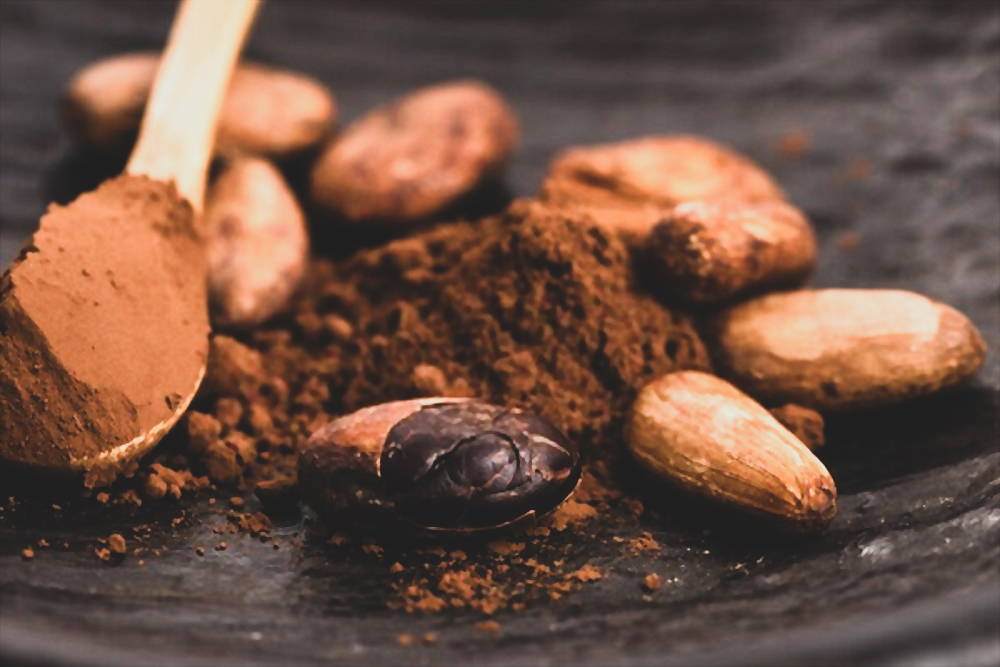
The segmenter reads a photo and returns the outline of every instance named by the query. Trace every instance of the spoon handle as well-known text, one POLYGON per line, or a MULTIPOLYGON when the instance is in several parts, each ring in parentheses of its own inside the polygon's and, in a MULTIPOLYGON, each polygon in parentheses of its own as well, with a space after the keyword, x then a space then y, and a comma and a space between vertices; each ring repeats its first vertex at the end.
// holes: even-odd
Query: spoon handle
POLYGON ((260 0, 181 0, 143 118, 138 139, 126 168, 126 173, 147 176, 164 182, 174 181, 178 191, 199 212, 202 206, 207 168, 213 149, 217 117, 235 64, 258 7, 260 0))

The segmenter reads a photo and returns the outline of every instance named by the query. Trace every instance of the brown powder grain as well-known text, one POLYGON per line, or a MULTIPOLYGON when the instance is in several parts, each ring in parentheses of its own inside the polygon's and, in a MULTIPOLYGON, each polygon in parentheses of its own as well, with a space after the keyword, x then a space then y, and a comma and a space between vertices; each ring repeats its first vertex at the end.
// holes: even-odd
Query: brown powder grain
POLYGON ((564 531, 571 526, 582 523, 596 517, 598 514, 597 510, 593 505, 582 503, 571 499, 564 502, 551 513, 546 519, 547 524, 553 529, 559 532, 564 531))
POLYGON ((642 531, 639 536, 628 540, 628 547, 631 554, 637 556, 642 552, 646 551, 655 552, 661 552, 663 547, 648 531, 642 531))
POLYGON ((264 379, 262 366, 263 362, 260 353, 231 337, 223 335, 215 335, 211 339, 207 370, 201 394, 235 398, 249 402, 258 395, 259 389, 264 379))
POLYGON ((570 573, 565 576, 566 579, 571 580, 570 579, 585 583, 596 581, 602 579, 604 575, 603 571, 599 568, 595 566, 587 564, 570 573))
POLYGON ((478 622, 474 627, 479 631, 487 634, 498 635, 502 632, 502 625, 493 619, 478 622))
MULTIPOLYGON (((394 567, 389 571, 396 576, 391 586, 394 595, 388 607, 413 613, 420 612, 436 612, 448 609, 468 609, 491 615, 503 609, 522 610, 530 603, 558 600, 589 583, 605 577, 603 570, 586 562, 569 565, 565 556, 566 545, 543 539, 532 539, 515 553, 494 549, 495 542, 478 545, 471 554, 456 551, 448 552, 440 548, 418 549, 419 558, 407 566, 394 567), (532 553, 531 557, 523 557, 521 553, 532 553)), ((584 539, 594 539, 595 535, 586 535, 584 539)))
MULTIPOLYGON (((156 499, 162 498, 168 495, 178 500, 185 491, 195 491, 207 488, 209 484, 208 478, 194 475, 187 467, 175 469, 158 462, 150 464, 144 483, 144 492, 147 498, 156 499)), ((141 506, 141 501, 136 497, 137 504, 141 506)))
POLYGON ((107 539, 108 548, 112 554, 119 556, 124 556, 127 551, 127 543, 124 537, 118 533, 112 533, 107 539))
POLYGON ((222 430, 222 424, 214 416, 191 410, 186 416, 186 420, 189 449, 195 453, 203 452, 220 437, 222 430))
POLYGON ((655 573, 649 573, 642 579, 642 588, 649 592, 654 592, 662 588, 663 583, 661 577, 655 573))
POLYGON ((525 546, 526 546, 524 542, 512 542, 505 540, 497 540, 495 541, 489 542, 487 546, 492 552, 501 556, 509 556, 517 554, 524 550, 525 546))

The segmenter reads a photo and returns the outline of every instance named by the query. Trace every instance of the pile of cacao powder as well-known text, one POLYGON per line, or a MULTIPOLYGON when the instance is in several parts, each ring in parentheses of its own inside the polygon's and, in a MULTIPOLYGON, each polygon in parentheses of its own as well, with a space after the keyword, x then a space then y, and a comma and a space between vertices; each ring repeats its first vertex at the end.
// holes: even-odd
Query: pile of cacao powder
POLYGON ((306 284, 287 316, 265 324, 238 340, 218 335, 214 338, 206 382, 187 421, 190 449, 202 457, 214 481, 231 482, 258 451, 293 454, 317 427, 331 418, 374 403, 421 396, 476 396, 490 401, 534 409, 561 427, 595 457, 617 455, 622 416, 639 388, 652 378, 675 369, 709 367, 706 350, 687 316, 671 311, 637 290, 627 248, 580 213, 571 217, 535 202, 518 201, 503 214, 480 221, 448 224, 362 252, 337 267, 323 258, 313 261, 306 284))
POLYGON ((529 408, 545 416, 594 452, 619 439, 619 420, 643 383, 671 370, 709 367, 707 352, 688 317, 669 310, 637 290, 626 246, 583 214, 568 214, 525 199, 514 203, 504 214, 481 221, 452 224, 361 253, 333 271, 331 277, 298 304, 296 322, 306 336, 319 334, 312 341, 331 364, 325 379, 337 411, 345 412, 378 402, 427 395, 475 396, 498 403, 529 408), (322 321, 332 315, 350 323, 351 336, 324 338, 322 321))

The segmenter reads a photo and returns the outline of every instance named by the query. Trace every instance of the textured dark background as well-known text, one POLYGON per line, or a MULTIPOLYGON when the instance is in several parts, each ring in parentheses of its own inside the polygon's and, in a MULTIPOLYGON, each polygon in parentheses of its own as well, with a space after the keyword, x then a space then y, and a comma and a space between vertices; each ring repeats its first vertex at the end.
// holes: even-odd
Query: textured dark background
MULTIPOLYGON (((498 617, 505 630, 498 639, 473 632, 474 612, 412 617, 386 609, 386 566, 360 554, 329 553, 319 544, 277 551, 250 539, 230 539, 230 550, 197 559, 190 545, 214 543, 209 528, 220 510, 193 502, 196 519, 154 538, 171 547, 161 558, 106 567, 91 555, 92 539, 135 523, 172 516, 174 509, 146 506, 138 513, 81 511, 9 513, 0 523, 0 653, 21 659, 102 664, 296 661, 659 664, 787 663, 994 664, 1000 660, 1000 456, 997 443, 1000 406, 1000 65, 1000 10, 990 3, 861 3, 403 2, 273 2, 264 9, 247 55, 314 74, 334 87, 345 119, 418 85, 456 76, 479 76, 504 91, 522 118, 525 139, 509 173, 514 193, 532 193, 554 151, 564 146, 659 132, 695 132, 728 142, 767 166, 815 222, 824 245, 817 285, 907 287, 948 302, 972 316, 993 350, 975 383, 957 392, 834 423, 823 456, 841 489, 841 513, 825 536, 799 542, 686 516, 690 508, 669 498, 644 525, 667 547, 661 555, 627 559, 610 538, 639 530, 617 515, 603 519, 593 543, 566 543, 569 561, 595 562, 610 575, 561 601, 498 617), (46 550, 32 562, 21 562, 18 551, 39 537, 74 540, 71 551, 46 550), (798 159, 780 154, 775 145, 790 130, 806 132, 812 147, 798 159), (402 631, 439 633, 436 647, 401 649, 393 640, 402 631), (637 582, 649 570, 677 580, 645 600, 637 582), (847 252, 834 243, 845 231, 858 234, 859 247, 847 252)), ((73 153, 59 128, 55 99, 73 71, 104 54, 162 45, 173 7, 160 3, 2 0, 0 18, 0 261, 8 262, 50 199, 68 198, 112 167, 73 153)), ((292 518, 276 532, 287 537, 301 528, 292 518)))

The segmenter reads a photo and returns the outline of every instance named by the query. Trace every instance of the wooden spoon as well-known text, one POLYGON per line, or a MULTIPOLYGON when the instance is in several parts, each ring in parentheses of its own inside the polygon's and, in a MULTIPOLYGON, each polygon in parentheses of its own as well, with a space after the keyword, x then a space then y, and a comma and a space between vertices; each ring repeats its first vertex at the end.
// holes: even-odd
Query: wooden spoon
POLYGON ((52 471, 85 471, 89 486, 110 481, 127 464, 149 451, 183 414, 204 376, 208 345, 204 250, 194 220, 200 210, 216 121, 227 84, 259 0, 183 0, 178 12, 126 174, 112 179, 64 207, 51 205, 39 228, 0 281, 0 459, 52 471))

